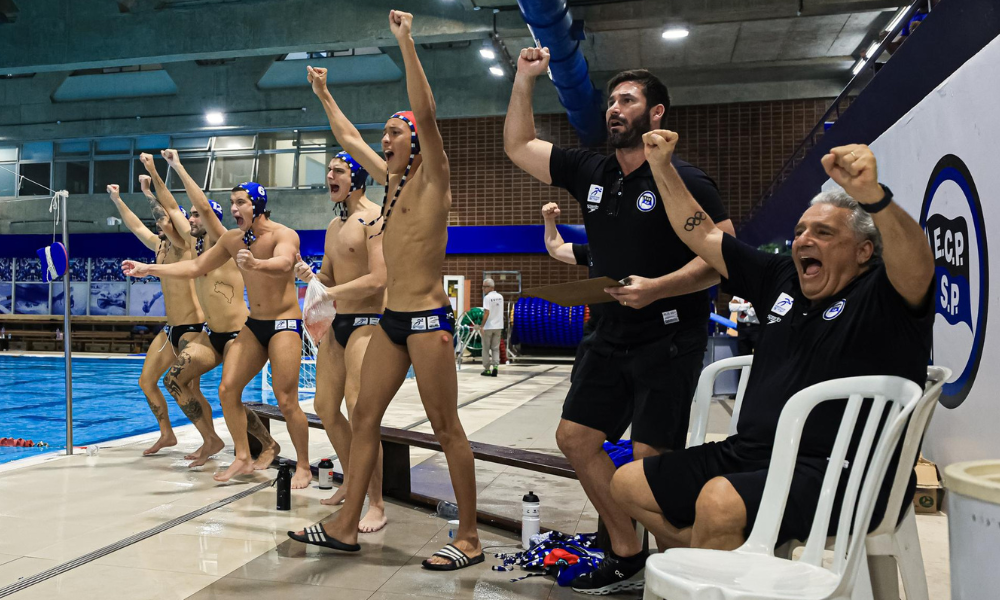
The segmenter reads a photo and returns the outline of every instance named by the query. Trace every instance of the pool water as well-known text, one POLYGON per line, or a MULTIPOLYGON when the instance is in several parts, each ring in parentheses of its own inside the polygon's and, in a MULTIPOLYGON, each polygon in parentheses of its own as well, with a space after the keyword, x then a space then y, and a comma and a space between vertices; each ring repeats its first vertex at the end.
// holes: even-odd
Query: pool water
MULTIPOLYGON (((46 442, 49 448, 24 448, 0 447, 0 463, 7 462, 65 448, 65 362, 63 357, 4 356, 0 353, 0 438, 7 437, 46 442)), ((158 427, 138 384, 143 362, 142 356, 125 358, 72 358, 74 446, 83 446, 155 431, 158 427)), ((223 370, 220 365, 202 377, 201 388, 213 409, 213 418, 222 416, 217 391, 223 370)), ((168 403, 169 416, 174 426, 186 425, 190 422, 160 381, 160 387, 168 403)), ((259 374, 247 387, 243 395, 244 402, 262 402, 261 376, 259 374)), ((269 392, 265 402, 276 403, 269 392)))

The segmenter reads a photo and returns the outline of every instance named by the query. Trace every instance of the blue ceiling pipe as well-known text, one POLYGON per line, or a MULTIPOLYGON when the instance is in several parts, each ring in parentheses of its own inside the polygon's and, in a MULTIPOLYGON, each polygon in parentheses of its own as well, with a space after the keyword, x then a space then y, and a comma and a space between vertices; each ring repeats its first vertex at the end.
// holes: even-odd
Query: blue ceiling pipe
POLYGON ((532 34, 541 46, 549 48, 551 57, 549 66, 552 80, 557 89, 560 102, 567 110, 568 119, 585 145, 591 146, 603 143, 606 137, 605 114, 602 95, 590 81, 588 66, 579 45, 583 35, 575 36, 573 32, 573 23, 566 0, 518 0, 520 11, 532 34))

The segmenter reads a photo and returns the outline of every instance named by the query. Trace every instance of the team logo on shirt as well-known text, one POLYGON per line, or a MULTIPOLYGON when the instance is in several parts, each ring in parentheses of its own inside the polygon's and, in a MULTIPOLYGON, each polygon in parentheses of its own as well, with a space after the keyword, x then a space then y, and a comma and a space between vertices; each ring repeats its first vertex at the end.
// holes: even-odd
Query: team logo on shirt
POLYGON ((794 300, 788 293, 781 293, 770 311, 782 316, 786 315, 792 307, 794 300))
POLYGON ((649 212, 656 206, 656 197, 654 193, 650 191, 645 191, 638 197, 637 204, 638 209, 643 212, 649 212))
POLYGON ((936 165, 928 182, 920 215, 920 224, 924 228, 934 255, 935 263, 934 293, 935 297, 935 317, 933 329, 934 363, 951 368, 953 377, 944 385, 940 400, 947 408, 955 408, 963 402, 973 387, 985 344, 988 302, 988 262, 987 239, 980 200, 972 175, 963 161, 955 155, 945 155, 936 165))
POLYGON ((846 302, 847 301, 843 299, 828 308, 823 314, 823 318, 826 320, 833 320, 843 312, 846 302))
POLYGON ((592 184, 589 190, 587 200, 588 203, 597 204, 601 202, 603 195, 604 187, 594 184, 592 184))

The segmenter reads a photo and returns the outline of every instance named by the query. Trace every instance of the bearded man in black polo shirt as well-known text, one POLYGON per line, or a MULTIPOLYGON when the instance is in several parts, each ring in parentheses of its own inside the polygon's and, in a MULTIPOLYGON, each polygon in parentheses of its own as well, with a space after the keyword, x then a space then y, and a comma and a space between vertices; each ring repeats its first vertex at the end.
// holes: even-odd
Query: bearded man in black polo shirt
MULTIPOLYGON (((684 448, 692 398, 706 349, 709 300, 706 289, 720 280, 718 274, 681 242, 671 229, 643 151, 642 134, 664 125, 670 101, 666 86, 646 70, 625 71, 610 79, 606 120, 609 144, 617 149, 610 156, 583 149, 562 149, 536 138, 531 100, 535 79, 545 73, 550 58, 546 48, 528 48, 521 51, 504 133, 505 150, 513 162, 538 180, 567 189, 582 206, 592 260, 592 274, 626 282, 625 287, 609 289, 609 303, 600 305, 601 320, 577 361, 556 436, 559 447, 572 464, 586 492, 607 527, 612 546, 600 568, 573 581, 572 588, 583 593, 604 594, 642 588, 645 557, 629 517, 610 495, 610 482, 616 468, 601 446, 605 439, 616 442, 631 424, 634 456, 639 458, 684 448)), ((720 228, 733 232, 715 183, 701 170, 675 158, 674 165, 687 186, 720 228)))
MULTIPOLYGON (((780 412, 791 395, 815 383, 849 376, 892 375, 906 378, 924 386, 930 354, 934 309, 931 289, 934 271, 933 255, 921 227, 893 201, 890 190, 878 182, 876 160, 866 145, 835 147, 821 161, 827 173, 844 190, 819 194, 797 223, 791 257, 764 254, 720 231, 687 190, 670 162, 678 134, 658 130, 645 135, 646 152, 672 225, 680 238, 723 275, 724 286, 755 305, 762 325, 736 433, 720 443, 710 443, 622 467, 611 484, 615 498, 637 519, 670 546, 734 549, 742 545, 752 528, 764 488, 780 412)), ((806 422, 778 541, 808 538, 827 464, 843 413, 844 403, 826 402, 815 409, 806 422)), ((875 506, 872 527, 881 522, 892 481, 887 477, 875 506)), ((916 481, 912 476, 906 502, 916 481)))

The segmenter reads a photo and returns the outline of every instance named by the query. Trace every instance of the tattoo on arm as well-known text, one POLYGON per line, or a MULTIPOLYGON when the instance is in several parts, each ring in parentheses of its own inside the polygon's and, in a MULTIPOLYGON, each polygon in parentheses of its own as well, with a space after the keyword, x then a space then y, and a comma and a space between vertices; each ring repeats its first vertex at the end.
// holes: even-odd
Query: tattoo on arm
POLYGON ((703 221, 707 220, 707 216, 701 211, 696 211, 693 216, 689 217, 685 223, 684 227, 685 231, 693 231, 695 227, 699 226, 703 221))

